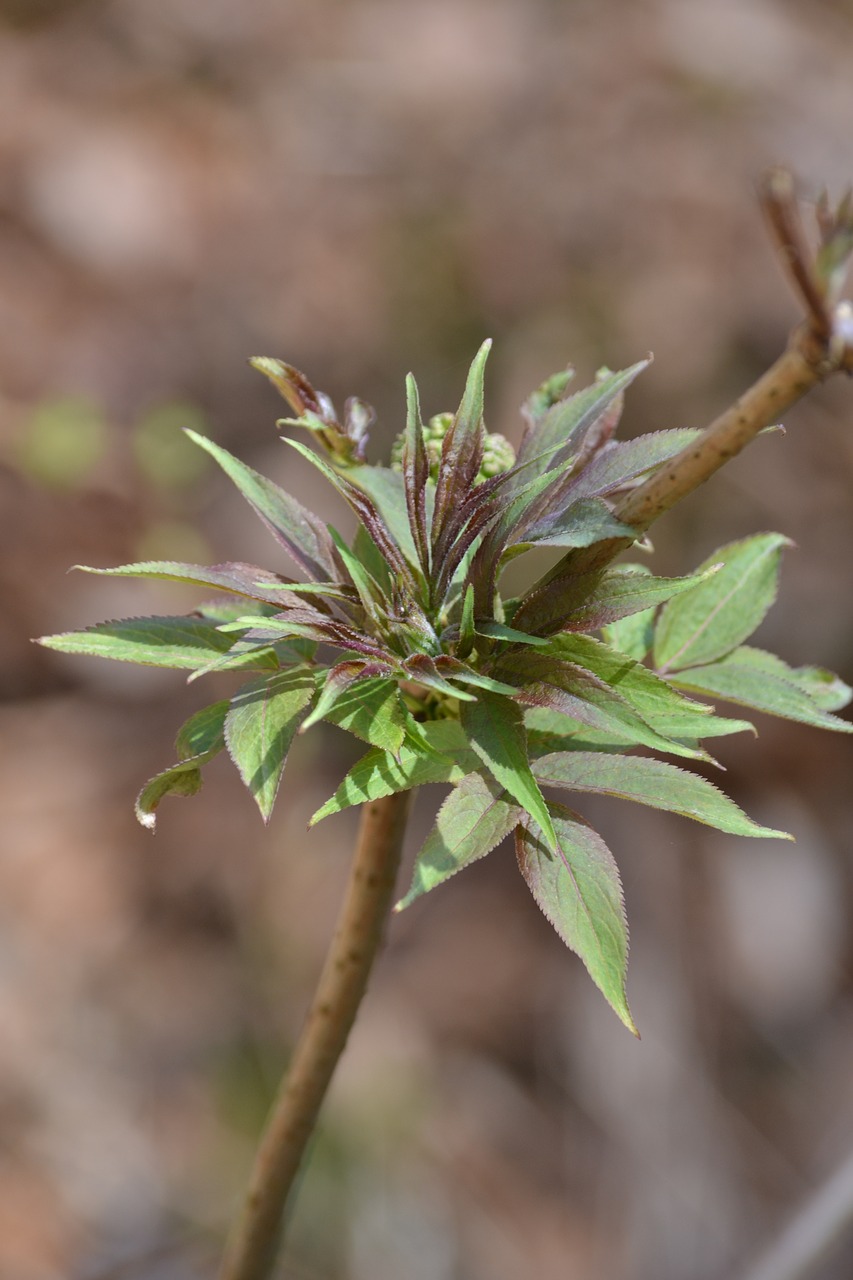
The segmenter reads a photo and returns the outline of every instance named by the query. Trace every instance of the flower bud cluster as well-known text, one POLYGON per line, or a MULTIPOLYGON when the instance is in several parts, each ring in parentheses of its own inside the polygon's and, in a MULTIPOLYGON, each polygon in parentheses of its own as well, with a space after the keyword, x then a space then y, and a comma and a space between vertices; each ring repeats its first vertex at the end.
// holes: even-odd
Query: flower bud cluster
MULTIPOLYGON (((478 483, 511 469, 515 462, 515 449, 503 435, 496 433, 486 433, 484 441, 484 448, 481 466, 474 482, 478 483)), ((430 474, 433 481, 437 479, 443 441, 454 420, 453 413, 440 413, 431 417, 423 428, 423 435, 430 466, 430 474)), ((394 439, 391 450, 391 469, 401 472, 404 444, 404 432, 394 439)))

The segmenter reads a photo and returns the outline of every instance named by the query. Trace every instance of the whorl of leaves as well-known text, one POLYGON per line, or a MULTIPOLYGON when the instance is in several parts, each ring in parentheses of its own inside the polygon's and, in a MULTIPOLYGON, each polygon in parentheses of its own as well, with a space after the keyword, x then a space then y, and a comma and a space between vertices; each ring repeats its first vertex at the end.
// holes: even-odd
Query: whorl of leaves
POLYGON ((188 616, 124 619, 42 639, 51 649, 187 670, 190 677, 236 669, 250 677, 232 696, 199 710, 177 733, 177 762, 147 783, 137 799, 137 816, 151 829, 162 798, 197 792, 206 762, 225 749, 268 821, 291 745, 298 733, 325 719, 362 739, 368 749, 312 821, 360 803, 435 781, 453 786, 416 861, 413 883, 400 908, 484 855, 514 830, 519 867, 536 901, 629 1028, 635 1029, 625 995, 627 929, 618 869, 603 841, 578 814, 547 797, 548 790, 604 793, 670 811, 738 835, 786 837, 755 823, 707 779, 636 749, 710 762, 702 740, 752 727, 747 721, 719 718, 700 695, 824 728, 851 731, 836 714, 852 692, 828 671, 797 667, 745 643, 775 600, 784 536, 764 534, 724 546, 688 577, 661 579, 637 563, 573 573, 571 551, 635 535, 615 514, 618 498, 662 466, 693 438, 689 430, 663 431, 622 442, 614 439, 624 392, 646 362, 619 373, 605 371, 586 389, 568 395, 570 371, 554 375, 522 406, 526 426, 515 462, 484 480, 483 378, 490 343, 484 343, 472 365, 459 409, 442 430, 437 471, 427 454, 417 387, 410 376, 398 470, 365 462, 372 409, 351 399, 340 422, 331 401, 294 368, 269 358, 252 361, 282 392, 298 415, 282 423, 307 428, 323 453, 287 440, 337 491, 359 522, 351 546, 285 491, 212 442, 189 433, 223 468, 299 570, 297 579, 241 562, 211 567, 153 561, 91 572, 182 582, 223 594, 188 616), (507 562, 538 546, 564 549, 561 563, 516 599, 503 599, 500 580, 507 562))

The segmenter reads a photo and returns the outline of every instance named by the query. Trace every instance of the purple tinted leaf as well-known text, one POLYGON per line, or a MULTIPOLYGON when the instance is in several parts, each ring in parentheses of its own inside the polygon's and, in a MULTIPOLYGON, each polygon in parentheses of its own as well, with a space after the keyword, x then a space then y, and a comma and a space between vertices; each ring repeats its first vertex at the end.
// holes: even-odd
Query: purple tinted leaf
MULTIPOLYGON (((383 661, 395 661, 382 645, 341 622, 323 617, 308 609, 292 609, 268 618, 255 618, 246 620, 246 624, 259 634, 266 632, 278 633, 278 638, 286 639, 291 636, 295 636, 324 643, 383 661)), ((227 631, 237 629, 239 624, 227 624, 227 631)))
POLYGON ((462 502, 472 489, 482 460, 484 437, 483 414, 483 386, 485 365, 491 346, 491 340, 485 340, 471 366, 462 400, 452 425, 444 437, 436 493, 432 536, 436 551, 447 528, 456 528, 462 502))
POLYGON ((575 479, 572 489, 573 498, 601 496, 617 491, 647 472, 657 468, 674 456, 701 434, 698 430, 686 428, 660 431, 640 436, 628 441, 611 442, 605 446, 575 479))
POLYGON ((424 576, 428 577, 430 570, 430 544, 427 527, 426 502, 426 491, 430 469, 423 432, 417 387, 414 377, 410 374, 407 379, 407 420, 403 452, 403 472, 406 502, 411 533, 424 576))
POLYGON ((288 444, 315 466, 341 495, 354 511, 394 572, 414 587, 411 570, 400 548, 371 498, 365 493, 336 472, 323 458, 297 441, 285 440, 288 444))
POLYGON ((336 562, 326 528, 322 521, 274 483, 249 467, 220 446, 188 429, 185 433, 216 460, 279 542, 309 577, 315 580, 336 580, 338 575, 336 562))
POLYGON ((599 677, 616 690, 631 705, 642 720, 666 739, 693 740, 752 729, 746 721, 723 721, 713 714, 711 707, 696 702, 680 693, 668 682, 642 664, 590 636, 573 633, 563 633, 551 639, 551 655, 577 664, 599 677))
POLYGON ((541 629, 580 632, 590 632, 673 598, 683 592, 693 590, 715 571, 712 567, 704 573, 678 578, 659 578, 626 566, 618 566, 560 582, 559 578, 551 584, 548 595, 540 599, 538 617, 541 629))
POLYGON ((526 526, 523 541, 533 545, 567 547, 584 547, 609 537, 635 537, 635 530, 618 520, 606 503, 598 498, 586 498, 546 513, 535 524, 526 526))
MULTIPOLYGON (((74 566, 84 572, 107 576, 117 576, 170 581, 213 588, 270 604, 301 603, 298 594, 291 591, 291 585, 287 579, 255 565, 239 562, 227 562, 209 567, 170 561, 147 561, 104 569, 85 566, 74 566)), ((324 601, 319 601, 319 607, 326 609, 324 601)))
MULTIPOLYGON (((346 478, 351 484, 369 497, 408 562, 413 566, 418 564, 418 555, 412 535, 406 503, 404 479, 402 474, 383 466, 364 465, 347 469, 346 478)), ((359 527, 364 537, 368 536, 364 525, 360 523, 359 527)), ((376 568, 371 568, 374 578, 380 576, 376 568)), ((358 550, 358 532, 353 545, 358 550)), ((386 571, 389 572, 387 562, 383 559, 386 571)))
MULTIPOLYGON (((519 463, 559 445, 577 450, 587 433, 602 417, 612 404, 648 364, 647 359, 621 372, 607 374, 591 386, 553 405, 523 439, 518 456, 519 463)), ((560 453, 554 456, 552 465, 559 466, 560 453)))
POLYGON ((304 374, 294 367, 278 359, 267 357, 254 357, 249 360, 250 365, 269 379, 298 416, 308 413, 314 414, 328 424, 328 399, 317 392, 304 374))
MULTIPOLYGON (((579 475, 612 438, 620 422, 624 406, 624 391, 620 391, 613 399, 608 406, 587 431, 571 467, 572 477, 579 475)), ((598 380, 605 376, 604 371, 598 375, 598 380)))
POLYGON ((403 666, 412 679, 428 688, 449 697, 458 699, 462 701, 475 701, 474 696, 465 692, 449 682, 439 671, 435 661, 429 656, 425 654, 415 654, 405 659, 403 666))
MULTIPOLYGON (((535 652, 529 655, 508 654, 497 664, 496 673, 517 681, 521 685, 515 701, 527 706, 553 709, 590 729, 628 734, 633 743, 688 758, 707 759, 707 754, 675 740, 657 728, 619 689, 615 688, 599 675, 577 663, 535 652)), ((658 681, 678 706, 682 701, 677 694, 658 681)), ((638 666, 625 659, 626 666, 638 666)))
POLYGON ((364 462, 370 432, 376 421, 376 413, 373 407, 356 397, 351 397, 346 400, 344 407, 344 432, 353 447, 352 457, 357 462, 364 462))
POLYGON ((435 668, 441 675, 464 684, 470 685, 475 688, 485 689, 497 694, 513 697, 518 692, 516 688, 476 670, 454 657, 447 655, 443 655, 435 658, 435 668))

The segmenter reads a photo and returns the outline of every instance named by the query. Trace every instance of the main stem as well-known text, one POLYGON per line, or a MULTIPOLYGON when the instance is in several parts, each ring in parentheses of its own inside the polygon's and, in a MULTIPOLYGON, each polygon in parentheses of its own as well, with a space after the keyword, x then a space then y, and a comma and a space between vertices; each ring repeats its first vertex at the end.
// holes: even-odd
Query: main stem
POLYGON ((412 792, 403 792, 365 804, 346 895, 308 1017, 271 1112, 256 1157, 245 1205, 228 1241, 219 1280, 267 1280, 275 1262, 285 1204, 295 1180, 327 1090, 364 995, 389 912, 396 879, 412 792))

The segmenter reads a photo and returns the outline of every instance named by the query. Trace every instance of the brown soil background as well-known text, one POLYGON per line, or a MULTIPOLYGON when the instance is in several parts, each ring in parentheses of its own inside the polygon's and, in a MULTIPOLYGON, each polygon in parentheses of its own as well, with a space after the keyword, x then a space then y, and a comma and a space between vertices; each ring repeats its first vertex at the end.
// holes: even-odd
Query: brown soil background
MULTIPOLYGON (((404 373, 414 368, 429 412, 454 406, 476 345, 491 334, 488 427, 516 436, 523 394, 570 359, 584 377, 655 352, 655 364, 630 393, 625 432, 704 423, 774 357, 798 315, 766 243, 754 196, 755 177, 771 161, 791 164, 809 195, 853 178, 853 7, 848 0, 566 0, 1 0, 0 54, 0 1266, 2 1280, 196 1280, 213 1275, 218 1240, 243 1184, 257 1127, 304 1010, 340 896, 354 824, 341 815, 306 836, 307 819, 358 752, 337 730, 315 731, 296 745, 271 827, 264 829, 226 760, 215 763, 199 798, 165 803, 155 839, 135 825, 131 802, 143 780, 170 762, 174 728, 210 695, 178 674, 61 658, 28 639, 102 618, 192 607, 180 590, 65 575, 72 562, 107 565, 147 556, 253 559, 287 571, 271 541, 220 476, 168 451, 177 424, 195 424, 345 526, 345 518, 275 438, 276 395, 244 362, 250 354, 282 355, 340 401, 355 393, 378 405, 380 454, 401 424, 404 373)), ((622 867, 633 934, 629 991, 643 1041, 633 1042, 537 912, 504 848, 395 922, 305 1179, 283 1275, 298 1280, 714 1280, 731 1277, 853 1146, 853 882, 849 740, 762 719, 759 740, 723 742, 727 789, 759 820, 794 831, 796 845, 741 841, 614 802, 585 805, 622 867)), ((853 682, 853 433, 852 387, 839 380, 790 414, 787 434, 765 437, 656 531, 658 571, 687 572, 717 546, 752 531, 778 528, 792 537, 780 599, 758 639, 793 663, 822 662, 853 682)), ((431 788, 418 801, 411 851, 439 799, 431 788)), ((818 1277, 850 1275, 851 1242, 818 1277)))

